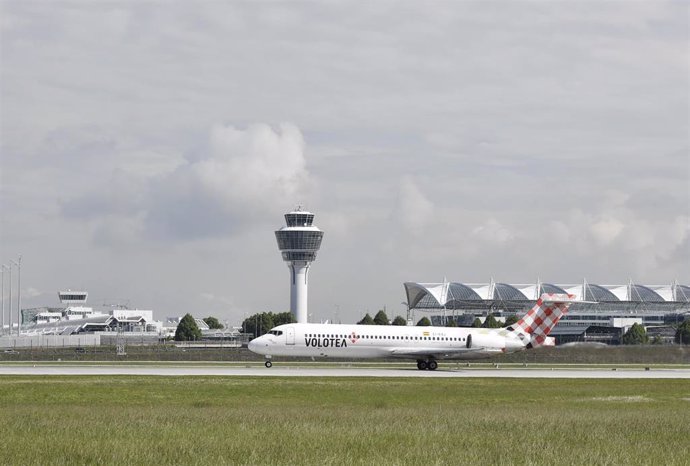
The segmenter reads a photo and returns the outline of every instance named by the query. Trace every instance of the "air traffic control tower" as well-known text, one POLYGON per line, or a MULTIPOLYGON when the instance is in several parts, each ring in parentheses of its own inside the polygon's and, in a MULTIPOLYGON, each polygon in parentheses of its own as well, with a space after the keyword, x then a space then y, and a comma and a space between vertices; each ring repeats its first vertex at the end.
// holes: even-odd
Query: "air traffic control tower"
POLYGON ((286 226, 275 232, 279 249, 290 270, 291 281, 290 308, 298 323, 308 323, 308 272, 311 262, 315 260, 317 251, 319 250, 324 232, 317 227, 313 225, 314 214, 302 210, 299 206, 293 211, 285 214, 286 226))

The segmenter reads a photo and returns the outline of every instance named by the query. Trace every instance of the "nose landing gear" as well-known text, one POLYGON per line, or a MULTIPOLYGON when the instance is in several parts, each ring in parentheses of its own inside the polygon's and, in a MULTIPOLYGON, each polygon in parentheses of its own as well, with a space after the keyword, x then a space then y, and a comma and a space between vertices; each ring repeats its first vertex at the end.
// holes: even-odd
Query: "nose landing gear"
POLYGON ((417 360, 417 368, 420 370, 436 370, 438 366, 438 363, 433 359, 430 359, 426 360, 417 360))
POLYGON ((271 368, 272 366, 272 362, 270 360, 266 360, 264 364, 266 368, 271 368))

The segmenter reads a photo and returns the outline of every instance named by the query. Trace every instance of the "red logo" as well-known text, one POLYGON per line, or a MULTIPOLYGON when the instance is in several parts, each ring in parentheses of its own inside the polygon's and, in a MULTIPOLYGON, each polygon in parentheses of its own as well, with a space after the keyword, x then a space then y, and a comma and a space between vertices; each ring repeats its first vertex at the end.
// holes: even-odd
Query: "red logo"
POLYGON ((358 337, 354 331, 353 331, 350 337, 351 342, 354 344, 358 339, 358 337))

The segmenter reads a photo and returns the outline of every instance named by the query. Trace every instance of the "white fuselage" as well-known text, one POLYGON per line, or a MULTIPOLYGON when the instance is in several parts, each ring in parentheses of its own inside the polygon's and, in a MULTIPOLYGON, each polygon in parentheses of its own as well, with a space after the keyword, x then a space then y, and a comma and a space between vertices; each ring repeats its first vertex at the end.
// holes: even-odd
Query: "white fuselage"
POLYGON ((249 342, 249 350, 268 357, 277 356, 346 358, 385 358, 389 357, 413 359, 470 359, 485 358, 496 354, 514 352, 524 349, 529 341, 529 336, 501 329, 401 326, 309 324, 283 324, 274 328, 268 333, 249 342))

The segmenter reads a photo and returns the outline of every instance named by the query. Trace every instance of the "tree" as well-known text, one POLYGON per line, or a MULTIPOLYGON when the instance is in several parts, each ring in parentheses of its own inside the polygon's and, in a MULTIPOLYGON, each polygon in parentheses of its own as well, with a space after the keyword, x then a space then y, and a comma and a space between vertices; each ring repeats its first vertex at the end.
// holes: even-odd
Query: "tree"
POLYGON ((418 321, 416 325, 419 326, 431 326, 431 322, 426 316, 424 317, 418 321))
POLYGON ((499 328, 501 327, 501 323, 496 320, 493 314, 494 313, 490 313, 485 320, 482 326, 482 327, 487 328, 499 328))
POLYGON ((253 334, 258 337, 266 333, 274 327, 281 325, 297 322, 294 316, 290 311, 279 313, 265 312, 255 314, 246 318, 242 324, 243 332, 246 333, 253 334))
POLYGON ((201 332, 196 323, 193 317, 188 313, 182 318, 177 327, 174 338, 175 341, 189 341, 200 340, 202 336, 201 332))
POLYGON ((482 327, 482 323, 480 319, 476 317, 471 326, 473 328, 478 328, 482 327))
POLYGON ((291 312, 287 311, 280 313, 275 314, 269 313, 272 317, 274 327, 280 325, 292 323, 296 323, 296 318, 291 312))
POLYGON ((266 333, 275 326, 273 319, 273 313, 267 312, 257 313, 250 316, 244 320, 242 325, 244 333, 252 334, 256 337, 260 336, 266 333))
POLYGON ((519 319, 516 315, 512 315, 508 317, 507 317, 505 322, 503 326, 505 327, 516 324, 519 320, 519 319))
POLYGON ((455 319, 449 319, 448 321, 447 319, 446 327, 458 327, 458 325, 455 319))
POLYGON ((623 335, 622 339, 622 343, 628 345, 640 344, 644 344, 648 342, 648 337, 645 328, 641 325, 637 323, 634 323, 627 332, 623 335))
POLYGON ((407 323, 406 319, 401 316, 396 316, 394 320, 392 321, 392 325, 399 326, 405 326, 408 324, 407 323))
POLYGON ((384 310, 379 310, 375 316, 373 320, 375 325, 389 325, 389 320, 384 310))
POLYGON ((687 319, 679 325, 676 331, 675 336, 675 342, 681 344, 690 345, 690 319, 687 319))
POLYGON ((203 319, 204 322, 208 325, 210 329, 223 329, 224 327, 219 321, 216 317, 209 316, 209 317, 203 319))
POLYGON ((366 313, 364 317, 358 322, 356 323, 359 325, 375 325, 375 323, 374 321, 369 314, 370 313, 366 313))

